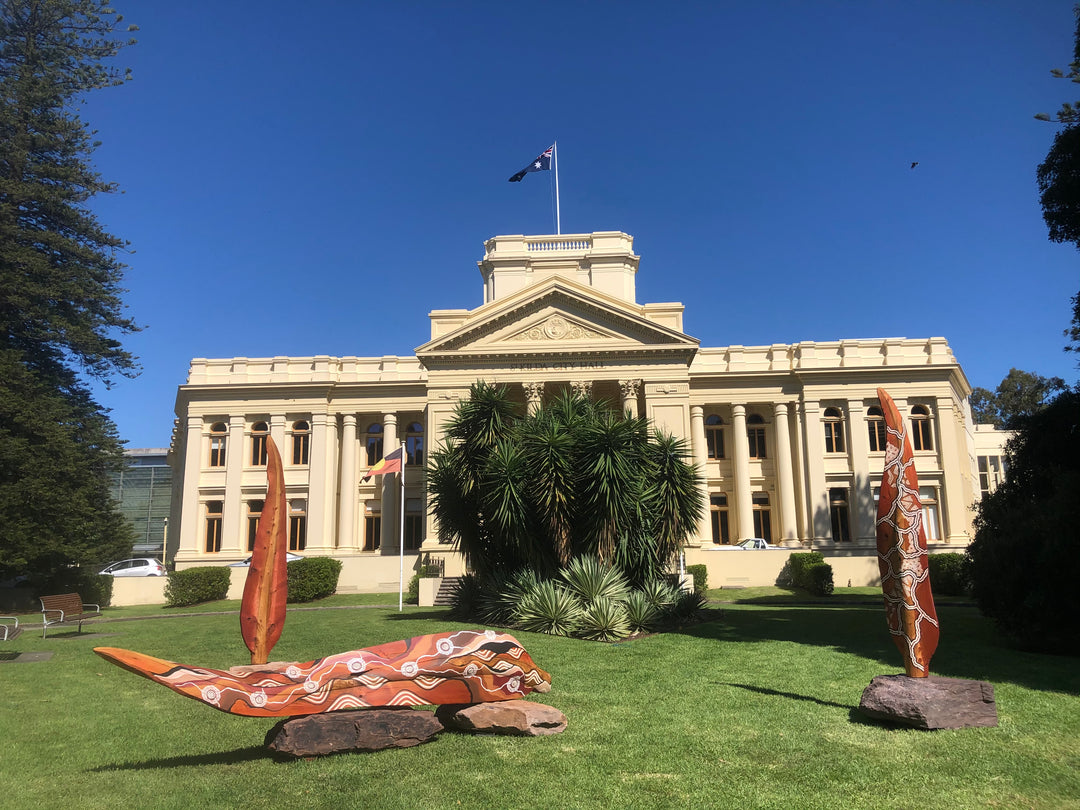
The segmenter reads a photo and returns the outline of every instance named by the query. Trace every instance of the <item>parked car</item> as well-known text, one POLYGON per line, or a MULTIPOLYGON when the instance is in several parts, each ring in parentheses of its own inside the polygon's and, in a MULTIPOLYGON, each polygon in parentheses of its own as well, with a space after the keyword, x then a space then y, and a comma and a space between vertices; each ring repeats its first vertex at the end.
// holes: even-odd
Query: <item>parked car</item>
POLYGON ((112 563, 100 572, 101 575, 107 575, 118 577, 165 576, 167 572, 165 568, 156 558, 134 558, 112 563))
POLYGON ((773 549, 778 548, 761 538, 748 538, 736 544, 715 546, 711 547, 715 550, 746 550, 773 549))
MULTIPOLYGON (((230 564, 230 567, 249 567, 251 562, 251 555, 247 558, 240 562, 230 564)), ((290 552, 286 552, 286 559, 287 562, 303 559, 302 555, 300 555, 290 552)))

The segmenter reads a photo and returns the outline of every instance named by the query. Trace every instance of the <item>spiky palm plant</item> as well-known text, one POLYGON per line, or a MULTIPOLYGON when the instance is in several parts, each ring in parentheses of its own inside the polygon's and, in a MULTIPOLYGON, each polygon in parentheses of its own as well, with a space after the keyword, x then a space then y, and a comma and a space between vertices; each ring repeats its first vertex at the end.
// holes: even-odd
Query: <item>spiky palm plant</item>
POLYGON ((626 610, 623 604, 612 599, 598 599, 585 606, 581 614, 578 633, 582 638, 601 641, 613 641, 625 638, 630 635, 631 629, 626 610))
POLYGON ((661 614, 660 608, 653 604, 642 591, 636 590, 629 593, 624 602, 627 619, 631 632, 636 633, 650 632, 655 629, 656 624, 661 614))
POLYGON ((513 617, 514 626, 526 631, 565 636, 574 634, 580 623, 582 616, 582 609, 578 598, 554 581, 548 580, 540 583, 525 593, 513 617))
POLYGON ((582 556, 571 561, 559 574, 570 591, 574 594, 586 605, 599 600, 606 599, 618 602, 625 599, 631 588, 625 577, 618 568, 601 563, 596 557, 582 556))

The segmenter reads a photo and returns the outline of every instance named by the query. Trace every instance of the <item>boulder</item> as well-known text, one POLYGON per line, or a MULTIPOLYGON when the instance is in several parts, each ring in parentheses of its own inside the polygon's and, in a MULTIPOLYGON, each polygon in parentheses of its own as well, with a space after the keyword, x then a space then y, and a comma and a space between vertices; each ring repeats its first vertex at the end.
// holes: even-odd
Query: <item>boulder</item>
POLYGON ((369 752, 390 748, 405 748, 428 742, 444 729, 431 711, 404 709, 367 709, 363 710, 331 712, 287 719, 276 724, 266 735, 265 744, 276 753, 297 757, 312 757, 352 751, 369 752))
POLYGON ((540 736, 561 733, 567 727, 567 719, 563 713, 551 706, 523 700, 509 700, 473 704, 457 705, 451 704, 438 706, 435 715, 447 729, 476 733, 519 736, 540 736))
POLYGON ((862 713, 870 718, 922 729, 954 729, 970 727, 995 727, 998 723, 993 686, 987 682, 939 677, 914 678, 906 675, 875 676, 862 695, 859 708, 862 713))

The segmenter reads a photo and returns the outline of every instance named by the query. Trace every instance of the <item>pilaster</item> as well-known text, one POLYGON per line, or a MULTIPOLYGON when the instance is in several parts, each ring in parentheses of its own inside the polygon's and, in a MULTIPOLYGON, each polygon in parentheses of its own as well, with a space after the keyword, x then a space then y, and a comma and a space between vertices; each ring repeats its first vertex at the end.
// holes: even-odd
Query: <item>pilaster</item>
POLYGON ((782 537, 786 540, 797 540, 797 524, 795 506, 795 495, 791 453, 791 436, 788 418, 788 403, 774 403, 774 419, 777 453, 777 475, 782 537))
POLYGON ((330 474, 328 468, 332 458, 331 443, 336 441, 336 420, 332 422, 326 412, 312 414, 312 429, 307 507, 307 551, 330 551, 333 547, 333 488, 328 486, 330 474))
POLYGON ((342 420, 339 510, 339 516, 337 540, 337 548, 356 549, 356 518, 355 511, 358 499, 356 459, 357 439, 357 419, 355 414, 344 414, 342 420))
POLYGON ((234 415, 229 418, 228 443, 226 449, 226 469, 225 490, 223 508, 221 553, 226 554, 239 554, 246 549, 246 537, 243 531, 244 507, 242 497, 242 479, 248 448, 245 439, 246 418, 242 415, 234 415))

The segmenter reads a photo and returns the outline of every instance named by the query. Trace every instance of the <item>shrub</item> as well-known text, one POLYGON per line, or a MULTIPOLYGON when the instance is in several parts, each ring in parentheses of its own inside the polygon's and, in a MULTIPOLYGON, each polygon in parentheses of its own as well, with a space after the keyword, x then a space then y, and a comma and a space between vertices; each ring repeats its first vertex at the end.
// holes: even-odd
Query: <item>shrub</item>
POLYGON ((574 559, 559 573, 572 593, 579 597, 583 604, 588 604, 598 600, 607 599, 617 602, 623 600, 629 592, 630 586, 622 572, 616 567, 605 565, 593 556, 583 556, 574 559))
POLYGON ((403 598, 403 603, 417 605, 419 601, 419 583, 420 577, 418 573, 411 577, 407 585, 403 598))
POLYGON ((707 605, 706 595, 694 592, 688 593, 683 592, 665 611, 665 618, 677 628, 695 622, 700 619, 707 605))
POLYGON ((685 571, 693 577, 693 585, 695 593, 703 594, 707 592, 708 587, 707 576, 707 566, 703 564, 687 565, 685 571))
POLYGON ((820 552, 803 552, 801 553, 792 553, 789 557, 787 568, 789 584, 793 587, 812 592, 813 584, 808 569, 813 565, 825 564, 824 557, 820 552))
POLYGON ((483 595, 480 580, 475 574, 466 574, 460 579, 458 588, 455 593, 450 613, 451 618, 462 621, 473 621, 477 619, 483 599, 483 595))
POLYGON ((640 590, 646 599, 658 610, 662 610, 671 606, 679 599, 680 593, 676 587, 660 579, 655 579, 646 583, 640 590))
POLYGON ((804 588, 812 594, 818 596, 830 596, 834 589, 833 570, 829 564, 823 562, 809 566, 803 571, 808 583, 804 588))
POLYGON ((309 557, 289 562, 287 566, 288 587, 287 603, 308 602, 328 597, 336 591, 338 580, 342 566, 341 561, 325 557, 309 557))
POLYGON ((230 584, 230 568, 221 566, 207 566, 190 568, 169 573, 164 593, 167 607, 177 607, 226 599, 230 584))
POLYGON ((630 593, 626 599, 624 605, 627 619, 631 632, 638 633, 651 632, 655 627, 660 614, 660 608, 655 604, 639 589, 630 593))
POLYGON ((626 610, 623 603, 610 598, 600 598, 588 604, 581 613, 579 635, 583 638, 590 640, 605 641, 613 641, 625 638, 630 635, 631 629, 626 610))
POLYGON ((970 590, 970 580, 969 563, 966 557, 961 554, 952 552, 929 555, 928 560, 930 578, 932 590, 935 595, 956 596, 963 596, 970 590))
POLYGON ((528 631, 563 636, 572 635, 577 629, 582 617, 582 611, 578 598, 556 582, 549 580, 538 583, 526 593, 515 611, 514 625, 528 631))
POLYGON ((38 595, 47 595, 77 592, 84 603, 97 604, 103 608, 111 604, 114 580, 113 576, 103 576, 90 569, 84 568, 62 569, 37 584, 38 595))

